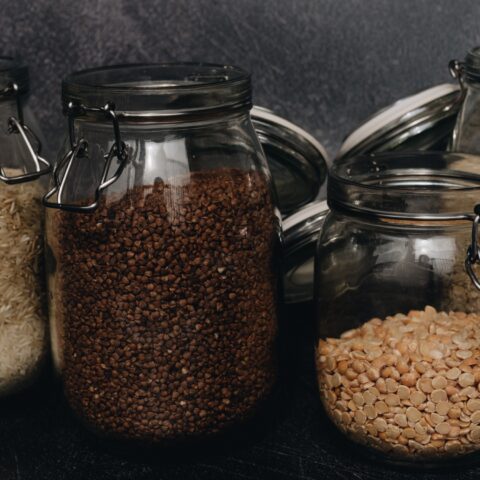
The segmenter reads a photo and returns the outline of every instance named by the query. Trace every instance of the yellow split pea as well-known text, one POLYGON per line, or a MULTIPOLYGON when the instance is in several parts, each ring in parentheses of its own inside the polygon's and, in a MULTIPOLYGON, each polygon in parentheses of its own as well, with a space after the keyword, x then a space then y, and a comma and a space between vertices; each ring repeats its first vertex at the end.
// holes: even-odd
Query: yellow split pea
POLYGON ((480 315, 459 312, 438 312, 432 307, 427 306, 424 311, 412 311, 407 315, 399 314, 382 319, 375 318, 337 338, 320 340, 317 350, 318 378, 322 401, 328 414, 341 430, 361 443, 397 456, 419 458, 465 454, 480 449, 480 367, 480 315))

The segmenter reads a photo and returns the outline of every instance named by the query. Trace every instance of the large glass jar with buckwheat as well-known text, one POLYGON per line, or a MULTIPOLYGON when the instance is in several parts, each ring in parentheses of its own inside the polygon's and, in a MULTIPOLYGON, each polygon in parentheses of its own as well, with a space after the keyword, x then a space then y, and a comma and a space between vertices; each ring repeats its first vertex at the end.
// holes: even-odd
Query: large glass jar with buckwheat
POLYGON ((276 205, 270 172, 250 118, 251 88, 250 75, 237 67, 188 63, 112 66, 72 73, 63 81, 63 99, 70 134, 54 170, 50 191, 45 195, 49 308, 54 366, 62 378, 66 399, 83 423, 100 436, 140 444, 167 445, 224 434, 245 423, 254 423, 254 417, 265 409, 277 379, 277 298, 279 280, 280 214, 276 205))
POLYGON ((315 302, 318 331, 315 354, 320 397, 327 416, 344 436, 362 446, 365 454, 382 452, 384 459, 401 463, 416 463, 426 466, 473 458, 480 447, 480 299, 475 263, 478 258, 476 231, 478 223, 474 208, 480 200, 480 158, 459 154, 418 153, 381 155, 343 160, 334 165, 330 173, 328 200, 331 210, 318 243, 315 271, 315 302))

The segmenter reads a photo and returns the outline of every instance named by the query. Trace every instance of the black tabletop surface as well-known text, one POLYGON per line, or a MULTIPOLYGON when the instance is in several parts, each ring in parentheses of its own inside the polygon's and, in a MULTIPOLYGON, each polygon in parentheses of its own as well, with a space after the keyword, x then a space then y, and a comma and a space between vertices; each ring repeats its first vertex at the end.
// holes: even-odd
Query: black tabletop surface
POLYGON ((433 471, 409 470, 384 464, 365 457, 336 434, 322 414, 316 391, 312 363, 312 340, 311 305, 286 308, 288 323, 287 339, 289 346, 286 357, 285 369, 288 373, 266 409, 251 425, 215 442, 203 442, 171 450, 159 449, 147 451, 113 449, 89 434, 75 419, 63 399, 60 385, 49 371, 29 390, 0 402, 0 480, 115 479, 159 479, 206 480, 227 479, 231 480, 256 479, 310 479, 369 480, 389 478, 393 480, 405 480, 413 478, 432 479, 480 479, 480 467, 464 466, 433 471))

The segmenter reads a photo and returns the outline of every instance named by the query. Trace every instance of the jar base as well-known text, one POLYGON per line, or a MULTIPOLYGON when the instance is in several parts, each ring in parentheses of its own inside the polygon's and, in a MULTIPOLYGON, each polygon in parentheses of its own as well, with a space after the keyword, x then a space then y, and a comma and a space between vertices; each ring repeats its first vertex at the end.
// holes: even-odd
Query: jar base
POLYGON ((80 417, 72 413, 77 423, 81 424, 83 432, 89 443, 95 444, 98 448, 123 457, 134 460, 157 461, 155 460, 172 461, 180 459, 184 462, 212 452, 217 453, 236 446, 240 446, 257 438, 261 438, 269 432, 285 414, 288 407, 290 395, 282 382, 277 381, 265 398, 261 400, 250 416, 246 420, 230 425, 219 433, 199 434, 189 437, 180 437, 163 441, 152 441, 133 439, 120 439, 98 431, 80 417), (163 453, 159 460, 159 452, 163 453))
POLYGON ((399 457, 395 457, 383 452, 369 448, 364 445, 353 440, 338 430, 334 423, 322 409, 320 422, 324 431, 332 441, 332 446, 340 450, 349 457, 360 463, 370 463, 381 464, 387 467, 405 471, 438 471, 447 472, 451 470, 458 471, 458 467, 468 467, 475 466, 480 464, 480 451, 449 458, 437 458, 433 459, 423 458, 416 460, 403 459, 399 457))

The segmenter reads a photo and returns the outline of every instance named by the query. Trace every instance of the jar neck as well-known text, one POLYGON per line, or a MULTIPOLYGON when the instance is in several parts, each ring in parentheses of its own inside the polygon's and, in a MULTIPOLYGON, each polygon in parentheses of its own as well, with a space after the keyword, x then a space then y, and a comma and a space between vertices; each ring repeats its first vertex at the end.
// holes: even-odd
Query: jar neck
MULTIPOLYGON (((7 97, 0 98, 0 109, 3 115, 5 112, 9 112, 12 114, 16 113, 17 107, 17 102, 15 97, 11 96, 5 96, 7 97)), ((24 100, 23 97, 22 100, 24 100)))
POLYGON ((458 154, 416 154, 379 155, 368 157, 362 157, 338 162, 331 170, 328 185, 328 201, 330 209, 378 218, 408 219, 430 221, 466 220, 472 218, 475 205, 480 202, 480 158, 473 156, 458 154))
POLYGON ((473 95, 475 98, 480 94, 480 77, 477 79, 473 79, 466 77, 464 81, 464 85, 466 89, 466 92, 470 99, 471 99, 473 95))
MULTIPOLYGON (((118 120, 120 131, 150 131, 155 132, 164 131, 171 131, 184 129, 215 128, 237 123, 239 124, 250 120, 250 109, 245 109, 232 112, 219 112, 209 115, 189 116, 181 119, 173 118, 152 119, 136 117, 125 117, 120 115, 118 120)), ((113 135, 112 123, 102 116, 94 115, 76 117, 74 121, 75 128, 82 131, 91 131, 98 130, 104 132, 111 130, 111 135, 113 135)))

